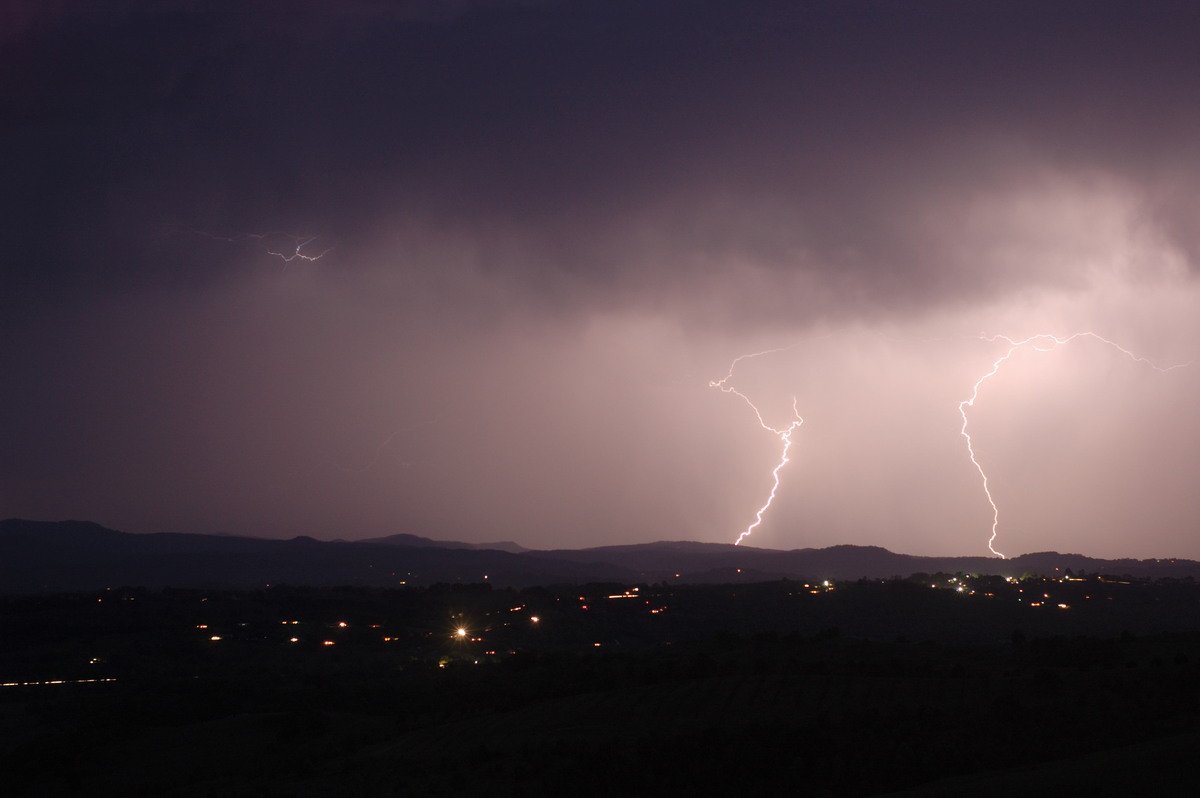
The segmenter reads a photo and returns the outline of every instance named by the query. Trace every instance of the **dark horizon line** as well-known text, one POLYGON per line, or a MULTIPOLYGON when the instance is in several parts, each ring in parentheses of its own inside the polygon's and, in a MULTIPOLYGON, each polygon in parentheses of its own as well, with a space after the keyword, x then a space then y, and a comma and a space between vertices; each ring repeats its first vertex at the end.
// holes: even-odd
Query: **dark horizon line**
POLYGON ((464 548, 474 550, 507 551, 496 546, 508 545, 520 549, 515 554, 542 554, 558 552, 581 552, 650 547, 661 545, 683 545, 750 550, 762 552, 816 552, 843 549, 876 550, 896 556, 917 559, 964 559, 998 561, 1017 561, 1034 556, 1054 556, 1078 558, 1103 562, 1171 563, 1182 562, 1200 562, 1186 557, 1102 557, 1076 552, 1061 552, 1054 550, 1033 551, 1011 556, 997 556, 989 554, 914 554, 896 551, 876 544, 839 543, 822 547, 802 547, 787 549, 759 547, 747 544, 724 543, 684 539, 670 540, 664 539, 635 543, 620 543, 572 548, 531 548, 510 539, 477 543, 455 540, 445 540, 404 532, 359 539, 333 538, 319 538, 306 534, 293 535, 289 537, 273 537, 231 532, 184 532, 168 531, 138 532, 112 528, 95 521, 80 519, 67 519, 51 521, 11 517, 0 520, 0 527, 13 523, 53 526, 68 524, 84 525, 123 535, 140 536, 167 535, 198 538, 207 537, 234 538, 271 542, 284 542, 300 540, 311 540, 318 543, 347 544, 389 545, 386 541, 396 538, 409 538, 430 543, 435 548, 464 548))

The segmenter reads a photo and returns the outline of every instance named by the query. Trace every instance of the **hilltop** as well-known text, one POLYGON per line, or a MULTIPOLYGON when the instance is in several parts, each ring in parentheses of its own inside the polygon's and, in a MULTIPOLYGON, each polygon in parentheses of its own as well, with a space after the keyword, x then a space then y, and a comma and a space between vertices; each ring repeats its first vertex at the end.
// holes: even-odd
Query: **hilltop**
POLYGON ((9 518, 0 522, 0 590, 13 594, 95 589, 117 585, 238 588, 280 584, 390 586, 464 582, 509 587, 611 580, 632 583, 729 583, 787 579, 810 580, 883 579, 920 573, 972 573, 1019 577, 1027 573, 1084 572, 1155 578, 1200 576, 1200 563, 1187 559, 1107 560, 1054 552, 1031 553, 1008 559, 981 557, 931 557, 895 553, 879 547, 846 545, 783 551, 725 544, 672 541, 578 549, 526 550, 514 543, 478 544, 443 542, 408 534, 359 541, 323 540, 302 536, 284 540, 252 537, 170 533, 131 534, 84 521, 43 522, 9 518))

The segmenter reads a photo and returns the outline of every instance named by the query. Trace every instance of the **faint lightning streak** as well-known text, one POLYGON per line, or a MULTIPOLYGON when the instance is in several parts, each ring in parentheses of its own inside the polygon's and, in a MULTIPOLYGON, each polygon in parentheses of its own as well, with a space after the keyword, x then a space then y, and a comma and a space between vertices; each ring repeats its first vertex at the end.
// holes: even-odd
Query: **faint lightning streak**
MULTIPOLYGON (((306 238, 295 236, 287 236, 293 239, 294 245, 294 251, 290 253, 266 250, 268 254, 278 257, 285 262, 289 262, 299 259, 312 262, 319 260, 331 251, 334 247, 328 247, 314 255, 309 255, 302 252, 303 248, 319 238, 321 236, 313 236, 306 238)), ((253 236, 264 238, 267 236, 253 236)))
POLYGON ((775 499, 780 483, 780 471, 789 461, 788 453, 792 444, 792 435, 804 422, 798 412, 797 401, 793 396, 792 407, 794 418, 786 428, 780 429, 767 424, 758 408, 745 394, 728 384, 738 363, 743 360, 782 351, 791 347, 785 347, 739 356, 733 360, 725 377, 719 380, 710 381, 709 387, 715 387, 725 393, 738 396, 752 409, 761 427, 777 436, 783 444, 780 460, 772 472, 773 484, 768 497, 764 504, 757 510, 755 521, 739 534, 733 545, 738 545, 754 531, 763 521, 763 516, 775 499))
POLYGON ((1017 342, 1005 335, 979 336, 987 342, 1005 341, 1010 347, 992 364, 992 368, 975 382, 970 397, 959 403, 958 408, 963 421, 959 432, 965 440, 970 459, 980 474, 984 492, 993 511, 993 520, 988 545, 989 550, 999 558, 1006 557, 993 546, 998 533, 999 509, 990 491, 987 474, 977 458, 968 429, 967 407, 973 407, 984 382, 998 373, 1004 363, 1023 347, 1030 346, 1036 351, 1047 352, 1081 337, 1090 337, 1119 351, 1135 362, 1145 364, 1162 373, 1193 365, 1193 361, 1162 367, 1147 359, 1136 354, 1114 342, 1090 331, 1084 331, 1062 338, 1047 333, 1037 334, 1017 342))
MULTIPOLYGON (((329 461, 323 464, 345 474, 354 475, 364 474, 373 468, 383 457, 384 451, 390 447, 394 440, 403 434, 424 427, 430 426, 439 423, 440 419, 436 418, 425 421, 402 426, 392 432, 376 445, 374 451, 364 465, 357 467, 347 466, 335 461, 329 461)), ((405 469, 412 467, 412 463, 408 461, 400 462, 401 467, 405 469)), ((319 468, 323 466, 315 466, 319 468)))
POLYGON ((310 262, 318 261, 334 249, 334 245, 327 247, 315 254, 309 254, 303 250, 321 237, 320 235, 302 236, 279 232, 257 233, 245 233, 232 236, 223 236, 199 230, 192 229, 193 233, 217 240, 232 243, 239 243, 251 240, 261 242, 262 251, 272 256, 280 258, 285 264, 299 259, 310 262), (290 241, 291 251, 284 249, 276 251, 277 243, 281 238, 290 241))
POLYGON ((406 429, 402 428, 393 432, 377 445, 373 454, 369 461, 363 466, 359 468, 353 468, 341 465, 340 463, 332 462, 329 464, 338 470, 348 474, 362 474, 369 470, 381 459, 384 449, 388 447, 391 442, 406 429))

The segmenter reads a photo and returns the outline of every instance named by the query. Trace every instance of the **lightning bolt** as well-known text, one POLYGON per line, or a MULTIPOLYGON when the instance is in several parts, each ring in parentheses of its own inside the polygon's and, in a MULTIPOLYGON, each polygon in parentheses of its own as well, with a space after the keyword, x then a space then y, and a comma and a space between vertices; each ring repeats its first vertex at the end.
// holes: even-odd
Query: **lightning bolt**
POLYGON ((789 461, 789 453, 792 443, 792 435, 803 423, 803 418, 798 414, 797 401, 793 396, 792 407, 794 419, 784 428, 777 428, 767 424, 760 411, 748 396, 729 384, 739 361, 787 350, 790 346, 739 356, 732 361, 725 377, 719 380, 710 381, 709 386, 741 398, 753 411, 761 428, 777 436, 783 445, 779 462, 772 471, 773 482, 768 498, 758 510, 754 521, 738 535, 733 545, 738 545, 754 531, 762 523, 764 515, 775 499, 780 483, 780 472, 789 461))
POLYGON ((307 247, 320 239, 321 235, 301 236, 279 232, 237 234, 233 236, 224 236, 189 228, 192 233, 212 239, 233 243, 241 243, 247 241, 258 241, 266 254, 280 258, 285 264, 298 260, 313 262, 318 261, 334 249, 332 245, 324 248, 314 254, 304 251, 307 247), (287 243, 281 248, 280 243, 287 243))
MULTIPOLYGON (((388 448, 396 438, 404 434, 420 428, 435 425, 441 421, 437 418, 403 426, 393 431, 376 446, 373 453, 363 466, 357 467, 346 466, 338 462, 330 461, 325 464, 346 474, 356 475, 365 473, 373 468, 383 457, 384 450, 388 448)), ((401 467, 407 469, 412 466, 412 462, 402 461, 401 467)))
POLYGON ((968 417, 967 408, 974 407, 981 387, 986 381, 997 374, 1005 363, 1020 349, 1029 347, 1039 352, 1047 352, 1080 338, 1090 338, 1115 349, 1135 362, 1148 366, 1162 373, 1193 365, 1193 361, 1162 367, 1114 342, 1093 332, 1076 332, 1068 337, 1059 337, 1045 333, 1037 334, 1019 341, 1003 335, 986 336, 980 335, 981 339, 990 342, 1002 341, 1008 344, 1007 350, 993 362, 992 367, 974 383, 970 397, 959 403, 958 407, 962 420, 960 433, 965 440, 969 458, 981 476, 984 493, 993 512, 991 532, 987 545, 992 554, 1002 558, 1006 557, 994 547, 999 525, 999 508, 990 490, 987 474, 977 458, 968 429, 968 417))
MULTIPOLYGON (((286 263, 299 259, 311 262, 319 260, 333 250, 332 246, 326 248, 314 255, 307 254, 302 251, 306 246, 320 238, 319 235, 308 237, 290 236, 285 236, 293 240, 294 248, 292 252, 279 252, 267 249, 268 254, 278 257, 286 263)), ((256 238, 267 238, 267 234, 262 236, 249 236, 256 238)))
MULTIPOLYGON (((336 462, 328 463, 334 468, 344 473, 356 475, 365 473, 369 470, 381 459, 383 452, 395 438, 405 431, 403 428, 395 431, 389 435, 380 443, 376 447, 373 454, 365 465, 357 468, 349 467, 336 462)), ((406 462, 403 467, 409 467, 406 462)))

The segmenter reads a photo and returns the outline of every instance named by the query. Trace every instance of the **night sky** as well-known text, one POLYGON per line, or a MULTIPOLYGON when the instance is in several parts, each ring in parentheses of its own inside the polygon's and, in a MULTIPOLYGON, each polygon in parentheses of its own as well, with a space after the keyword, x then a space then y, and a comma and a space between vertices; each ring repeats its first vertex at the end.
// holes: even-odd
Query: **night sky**
POLYGON ((1188 2, 334 2, 16 2, 0 8, 0 517, 91 520, 117 529, 354 539, 396 533, 547 548, 674 540, 733 542, 766 500, 783 446, 739 395, 713 388, 740 355, 779 350, 738 361, 729 382, 778 430, 800 417, 775 501, 745 545, 787 549, 855 543, 915 554, 986 554, 994 515, 964 440, 959 406, 1015 340, 1092 331, 1135 355, 1086 335, 1054 347, 1044 338, 1016 348, 966 410, 975 451, 1000 512, 995 549, 1010 555, 1049 549, 1105 557, 1200 557, 1200 363, 1200 335, 1200 9, 1188 2))

